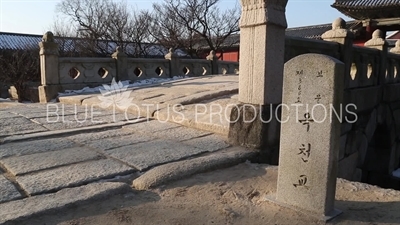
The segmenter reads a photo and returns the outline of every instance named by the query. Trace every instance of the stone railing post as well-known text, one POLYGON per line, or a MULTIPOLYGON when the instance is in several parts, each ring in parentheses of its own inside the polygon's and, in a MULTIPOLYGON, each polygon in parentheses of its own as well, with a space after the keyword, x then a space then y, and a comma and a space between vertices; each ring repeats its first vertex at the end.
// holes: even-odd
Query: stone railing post
POLYGON ((165 55, 165 59, 169 60, 170 62, 169 73, 170 71, 170 77, 179 76, 181 75, 181 72, 179 70, 179 57, 175 54, 173 49, 171 48, 170 48, 168 53, 169 54, 165 55))
POLYGON ((388 57, 387 59, 388 49, 388 44, 385 39, 384 34, 380 29, 374 31, 372 35, 372 39, 371 39, 364 44, 365 47, 379 49, 377 50, 381 50, 381 53, 379 69, 378 84, 385 84, 386 82, 386 75, 387 63, 388 57))
POLYGON ((128 75, 127 62, 127 55, 122 51, 121 47, 118 46, 116 49, 116 52, 112 54, 112 58, 115 59, 116 63, 116 75, 115 80, 118 81, 123 80, 127 80, 129 79, 128 75))
POLYGON ((237 107, 233 107, 231 114, 231 121, 229 133, 229 143, 236 145, 240 145, 261 150, 261 154, 263 161, 268 163, 277 164, 279 154, 279 141, 280 125, 279 121, 280 113, 279 105, 282 100, 283 75, 285 44, 285 30, 287 26, 285 11, 287 0, 241 0, 242 10, 240 22, 240 62, 239 85, 239 101, 242 103, 237 107))
MULTIPOLYGON (((330 30, 326 32, 322 35, 322 39, 326 41, 335 42, 341 44, 340 47, 340 59, 345 65, 345 72, 346 76, 350 76, 350 71, 352 66, 353 60, 353 46, 354 34, 346 29, 346 22, 341 18, 337 18, 332 24, 332 30, 330 30)), ((345 87, 349 87, 349 85, 345 83, 345 87)), ((349 81, 345 78, 345 82, 349 81)))
POLYGON ((400 54, 400 40, 397 40, 395 44, 395 47, 390 50, 390 52, 396 54, 400 54))
POLYGON ((45 103, 56 97, 58 93, 60 87, 59 68, 59 59, 58 44, 54 40, 54 36, 52 32, 48 31, 44 35, 41 42, 39 43, 40 51, 40 58, 41 80, 41 86, 39 86, 39 99, 41 103, 45 103))
POLYGON ((213 75, 218 74, 219 74, 218 59, 214 50, 211 50, 209 55, 205 58, 210 61, 211 61, 211 72, 213 75))

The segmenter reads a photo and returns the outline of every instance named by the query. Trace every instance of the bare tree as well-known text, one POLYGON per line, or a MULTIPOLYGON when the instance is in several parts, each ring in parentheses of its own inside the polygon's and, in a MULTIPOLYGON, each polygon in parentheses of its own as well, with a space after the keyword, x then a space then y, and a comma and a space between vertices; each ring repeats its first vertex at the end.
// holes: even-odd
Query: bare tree
POLYGON ((127 27, 126 31, 127 39, 125 39, 133 44, 133 56, 136 57, 151 55, 151 52, 149 52, 149 48, 153 45, 149 44, 155 41, 151 37, 149 31, 150 29, 151 15, 148 11, 142 10, 141 11, 137 10, 132 10, 135 12, 131 18, 130 23, 127 27))
MULTIPOLYGON (((196 39, 195 32, 192 30, 187 28, 185 24, 175 12, 173 7, 169 7, 165 2, 161 4, 153 4, 153 8, 151 24, 149 32, 154 39, 159 44, 163 46, 167 49, 172 48, 181 48, 185 50, 190 56, 196 55, 196 49, 194 45, 196 44, 196 39)), ((186 19, 188 22, 190 19, 192 24, 195 18, 191 17, 186 19)))
POLYGON ((116 2, 109 0, 64 0, 57 5, 57 12, 69 18, 74 25, 78 37, 88 41, 82 42, 82 48, 91 50, 93 54, 106 55, 115 50, 116 44, 125 50, 128 45, 132 45, 132 41, 136 42, 133 48, 136 51, 130 54, 136 56, 146 53, 145 46, 141 44, 149 37, 148 30, 149 19, 148 12, 134 10, 130 10, 126 2, 116 2))
POLYGON ((25 95, 27 86, 27 82, 32 81, 36 81, 40 80, 39 53, 39 49, 33 50, 19 50, 15 51, 7 50, 2 50, 0 56, 0 81, 11 84, 16 88, 18 95, 18 101, 21 102, 25 100, 30 100, 30 97, 25 95))
POLYGON ((158 42, 168 48, 172 47, 185 49, 191 56, 196 56, 206 48, 210 50, 222 50, 236 43, 231 41, 227 41, 229 37, 239 31, 239 22, 240 14, 238 6, 221 12, 218 6, 219 0, 164 0, 164 3, 157 3, 153 4, 153 11, 151 33, 158 42))
POLYGON ((60 56, 71 56, 69 57, 80 55, 77 46, 77 32, 76 28, 72 24, 67 21, 62 17, 58 16, 54 19, 54 23, 50 26, 48 30, 53 32, 53 33, 56 38, 57 36, 56 41, 59 45, 59 52, 60 56))

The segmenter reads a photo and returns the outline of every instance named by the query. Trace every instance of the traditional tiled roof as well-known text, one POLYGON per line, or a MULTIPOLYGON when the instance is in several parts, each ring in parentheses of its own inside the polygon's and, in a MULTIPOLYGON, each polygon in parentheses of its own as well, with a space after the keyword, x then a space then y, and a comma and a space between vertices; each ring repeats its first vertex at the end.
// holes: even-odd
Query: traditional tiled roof
MULTIPOLYGON (((325 24, 308 26, 289 28, 286 29, 286 36, 299 37, 303 38, 316 39, 321 39, 322 34, 332 29, 332 23, 328 23, 330 24, 325 24)), ((227 38, 226 42, 228 43, 223 46, 227 46, 236 47, 240 45, 240 34, 233 34, 227 38)), ((353 20, 355 21, 347 21, 346 24, 346 28, 351 31, 355 32, 359 29, 363 27, 362 22, 353 20)), ((208 47, 205 43, 202 47, 206 48, 208 47)))
POLYGON ((38 43, 42 40, 42 35, 19 34, 14 33, 10 33, 0 32, 0 49, 11 50, 18 50, 33 49, 37 49, 38 47, 38 43))
MULTIPOLYGON (((286 29, 286 35, 289 36, 306 38, 315 39, 321 39, 321 35, 327 31, 331 30, 332 28, 332 23, 328 23, 330 24, 323 24, 319 25, 307 26, 291 28, 286 29)), ((346 22, 346 29, 350 30, 351 31, 355 31, 360 28, 362 27, 362 23, 358 21, 350 21, 346 22)))
MULTIPOLYGON (((14 33, 0 32, 0 50, 15 50, 38 49, 39 47, 38 43, 42 41, 42 35, 22 34, 18 33, 14 33)), ((77 38, 61 37, 54 37, 55 41, 59 44, 60 51, 67 52, 77 52, 77 46, 81 46, 87 44, 84 39, 77 38)), ((169 52, 167 49, 159 45, 151 44, 143 44, 146 45, 146 52, 148 56, 157 57, 162 57, 169 52)), ((113 41, 109 41, 99 40, 97 44, 98 45, 107 52, 98 52, 103 54, 110 55, 116 51, 117 43, 113 41)), ((134 55, 136 44, 132 42, 126 42, 124 48, 125 46, 125 52, 129 55, 134 55)), ((187 54, 180 50, 174 52, 180 56, 187 56, 187 54)))
POLYGON ((330 5, 342 13, 352 18, 361 20, 366 19, 391 18, 400 17, 400 0, 336 0, 334 4, 330 5))

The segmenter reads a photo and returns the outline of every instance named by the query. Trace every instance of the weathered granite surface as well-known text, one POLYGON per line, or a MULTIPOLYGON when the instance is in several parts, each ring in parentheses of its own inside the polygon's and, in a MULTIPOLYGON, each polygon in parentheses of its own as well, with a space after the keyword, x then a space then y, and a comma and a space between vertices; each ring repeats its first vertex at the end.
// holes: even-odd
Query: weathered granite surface
POLYGON ((94 183, 79 187, 64 189, 58 192, 50 194, 36 196, 6 203, 0 205, 0 224, 6 224, 9 222, 14 224, 21 220, 35 216, 37 216, 52 212, 61 212, 71 206, 75 206, 93 201, 114 195, 128 192, 132 189, 127 185, 123 183, 111 183, 105 182, 103 183, 94 183))
POLYGON ((2 175, 0 173, 0 203, 11 201, 22 197, 21 195, 14 185, 2 175))
POLYGON ((0 144, 0 158, 12 156, 18 156, 36 153, 43 152, 60 150, 77 146, 77 144, 72 141, 68 140, 65 138, 54 138, 50 139, 30 140, 28 141, 20 142, 0 144))
POLYGON ((36 133, 34 132, 46 131, 47 129, 41 125, 23 117, 11 117, 9 118, 0 118, 0 124, 2 125, 2 129, 0 131, 0 136, 6 136, 19 134, 36 133))
POLYGON ((16 180, 29 195, 36 195, 52 191, 56 191, 64 188, 77 186, 89 183, 97 180, 114 177, 118 175, 125 175, 134 172, 134 169, 116 161, 111 159, 106 159, 90 162, 85 162, 49 170, 37 173, 18 176, 16 180))
POLYGON ((19 175, 33 172, 45 169, 76 163, 100 158, 101 156, 95 152, 84 147, 74 147, 76 148, 65 149, 57 151, 52 151, 34 154, 16 157, 11 157, 0 160, 0 163, 4 165, 8 171, 9 171, 14 175, 19 175))
POLYGON ((157 140, 149 142, 134 145, 117 148, 107 151, 107 154, 124 162, 134 167, 139 170, 144 170, 156 165, 162 164, 190 157, 202 153, 207 152, 208 150, 200 148, 195 147, 174 141, 166 140, 157 140))

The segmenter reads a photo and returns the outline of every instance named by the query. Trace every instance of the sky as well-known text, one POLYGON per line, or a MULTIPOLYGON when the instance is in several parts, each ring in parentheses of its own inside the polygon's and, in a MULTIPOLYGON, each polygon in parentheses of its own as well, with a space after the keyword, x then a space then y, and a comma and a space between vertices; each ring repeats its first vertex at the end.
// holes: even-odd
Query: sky
MULTIPOLYGON (((62 0, 0 0, 0 32, 8 32, 32 34, 44 34, 51 26, 56 15, 55 9, 57 4, 62 0)), ((335 9, 330 6, 335 0, 289 0, 286 9, 286 16, 288 23, 288 27, 295 27, 313 25, 333 22, 336 18, 341 17, 346 20, 350 20, 350 18, 346 17, 335 9)), ((139 9, 151 9, 152 3, 163 0, 127 0, 128 4, 132 5, 139 9)), ((220 7, 221 9, 234 7, 236 4, 240 4, 238 0, 220 0, 220 7)))

